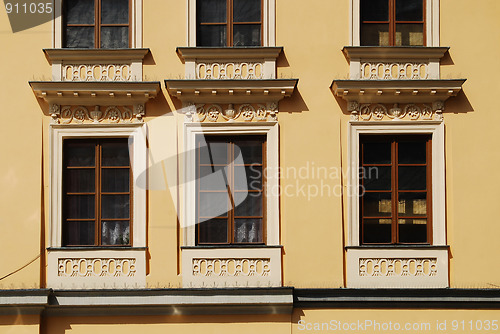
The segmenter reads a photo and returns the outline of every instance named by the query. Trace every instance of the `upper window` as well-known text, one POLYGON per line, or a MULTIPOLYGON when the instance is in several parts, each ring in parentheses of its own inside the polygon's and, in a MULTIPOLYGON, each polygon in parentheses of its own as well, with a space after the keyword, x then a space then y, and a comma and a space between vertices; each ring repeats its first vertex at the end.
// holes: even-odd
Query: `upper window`
POLYGON ((131 25, 130 20, 130 0, 67 0, 63 2, 63 47, 72 48, 129 48, 131 35, 130 30, 131 25))
POLYGON ((131 245, 131 170, 127 138, 107 139, 68 139, 64 140, 63 163, 63 204, 62 208, 63 216, 63 246, 98 246, 131 245))
POLYGON ((425 35, 425 0, 360 0, 360 44, 364 46, 422 46, 426 44, 425 35))
POLYGON ((360 173, 359 177, 360 193, 360 244, 430 244, 432 239, 431 226, 431 197, 432 191, 431 174, 431 135, 361 135, 360 140, 360 173))
POLYGON ((265 207, 264 194, 265 180, 263 174, 265 167, 265 158, 266 141, 264 136, 250 136, 226 137, 220 136, 206 136, 198 135, 197 140, 196 177, 197 204, 196 212, 197 220, 196 239, 198 245, 209 244, 229 245, 234 244, 265 244, 265 207))
POLYGON ((262 0, 198 0, 196 3, 197 46, 214 46, 218 47, 233 46, 262 46, 263 22, 262 16, 263 7, 262 0))

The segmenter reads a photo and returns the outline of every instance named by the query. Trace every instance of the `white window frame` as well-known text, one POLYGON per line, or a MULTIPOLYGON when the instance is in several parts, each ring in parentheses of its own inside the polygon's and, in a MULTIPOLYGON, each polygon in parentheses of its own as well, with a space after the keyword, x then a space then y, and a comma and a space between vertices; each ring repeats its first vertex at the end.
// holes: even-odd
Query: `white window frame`
MULTIPOLYGON (((131 34, 131 43, 130 48, 142 48, 142 0, 132 0, 131 13, 128 14, 132 17, 130 30, 131 34)), ((53 35, 52 37, 53 41, 53 48, 62 48, 63 21, 62 18, 62 2, 65 0, 54 0, 53 4, 54 8, 53 15, 53 35)))
POLYGON ((184 204, 182 224, 184 232, 184 246, 196 246, 196 224, 196 214, 195 210, 196 200, 196 136, 204 134, 207 135, 224 135, 228 136, 249 135, 266 135, 266 184, 264 190, 266 194, 266 229, 267 233, 266 244, 268 246, 279 245, 279 193, 278 146, 279 134, 277 122, 260 122, 255 125, 247 123, 234 123, 230 125, 223 123, 210 123, 201 125, 200 123, 185 123, 185 144, 184 181, 183 185, 184 189, 184 204))
MULTIPOLYGON (((431 47, 435 47, 440 46, 439 35, 439 16, 440 0, 424 0, 426 8, 425 18, 426 20, 426 46, 431 47)), ((350 18, 350 40, 351 46, 360 46, 360 0, 350 0, 350 9, 351 13, 350 18)))
MULTIPOLYGON (((275 17, 275 0, 263 0, 263 28, 263 37, 262 46, 266 47, 271 47, 276 46, 275 35, 275 28, 276 24, 275 17)), ((196 5, 196 0, 187 0, 187 11, 188 15, 187 26, 187 41, 189 47, 196 47, 196 5)))
MULTIPOLYGON (((49 245, 53 248, 62 248, 62 195, 63 191, 62 187, 63 173, 63 143, 64 139, 87 138, 133 138, 132 151, 132 158, 133 188, 132 210, 133 214, 132 225, 133 236, 132 245, 133 248, 142 247, 146 247, 146 184, 139 184, 146 179, 142 173, 146 173, 147 156, 146 139, 146 125, 142 123, 119 125, 64 125, 52 124, 50 130, 50 215, 49 219, 50 223, 50 239, 49 245)), ((93 249, 90 245, 89 250, 93 249)))

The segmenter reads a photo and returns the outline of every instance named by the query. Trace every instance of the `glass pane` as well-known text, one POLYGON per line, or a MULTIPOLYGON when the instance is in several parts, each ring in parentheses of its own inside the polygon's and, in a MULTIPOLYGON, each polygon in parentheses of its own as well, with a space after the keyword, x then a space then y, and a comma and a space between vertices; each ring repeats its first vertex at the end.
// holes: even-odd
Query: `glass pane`
POLYGON ((105 142, 102 143, 102 166, 130 166, 130 161, 128 147, 128 143, 126 139, 121 141, 105 142))
POLYGON ((398 46, 423 46, 424 42, 423 28, 423 24, 396 24, 396 28, 395 45, 398 46))
POLYGON ((129 13, 128 15, 129 7, 129 0, 101 0, 101 24, 129 24, 129 13))
POLYGON ((376 217, 385 216, 390 217, 392 214, 392 210, 391 193, 365 193, 363 196, 363 217, 376 217))
POLYGON ((94 0, 64 0, 65 10, 65 18, 67 24, 94 24, 95 16, 94 4, 94 0))
POLYGON ((233 22, 261 22, 261 0, 233 0, 233 22))
POLYGON ((261 25, 253 24, 234 24, 233 27, 233 46, 261 46, 261 25))
POLYGON ((426 166, 418 166, 412 167, 406 166, 404 167, 399 167, 398 170, 399 175, 398 180, 398 190, 426 190, 426 166))
POLYGON ((95 221, 86 221, 80 222, 72 221, 70 222, 66 222, 64 226, 63 236, 63 240, 64 245, 94 245, 95 233, 95 221))
POLYGON ((398 212, 399 216, 427 216, 427 195, 425 192, 421 193, 405 193, 401 192, 399 193, 398 212))
POLYGON ((375 24, 365 23, 361 24, 360 31, 360 42, 362 46, 389 46, 390 42, 389 41, 389 24, 375 24))
POLYGON ((404 243, 423 243, 427 242, 427 219, 399 219, 398 223, 399 235, 399 242, 404 243))
POLYGON ((95 169, 70 169, 70 170, 66 170, 65 175, 64 183, 66 192, 95 192, 95 169))
POLYGON ((199 150, 199 156, 200 164, 228 164, 228 143, 222 142, 207 142, 207 146, 201 146, 199 150))
POLYGON ((103 221, 101 225, 101 241, 102 245, 130 245, 130 225, 129 221, 103 221))
POLYGON ((208 46, 221 47, 226 46, 227 42, 226 27, 225 25, 199 25, 197 32, 197 46, 208 46))
POLYGON ((224 191, 225 192, 205 192, 199 193, 199 217, 211 218, 223 216, 223 217, 227 216, 227 213, 229 209, 228 193, 224 191))
POLYGON ((200 166, 198 182, 201 190, 223 190, 227 189, 228 181, 227 166, 200 166))
POLYGON ((129 195, 101 195, 101 215, 103 219, 116 218, 129 218, 130 203, 130 199, 129 195))
POLYGON ((235 141, 234 146, 235 164, 262 164, 262 141, 255 141, 235 141))
POLYGON ((212 219, 199 223, 198 236, 198 243, 228 243, 228 225, 226 219, 212 219))
POLYGON ((95 143, 91 142, 75 141, 66 141, 64 144, 65 151, 64 149, 65 156, 64 157, 65 165, 73 167, 76 166, 95 166, 95 143))
POLYGON ((94 48, 95 44, 94 27, 66 27, 65 36, 65 48, 94 48))
POLYGON ((95 219, 95 199, 94 195, 67 195, 66 198, 66 208, 65 206, 66 217, 70 219, 95 219))
POLYGON ((363 174, 361 177, 360 184, 363 186, 365 190, 391 190, 391 167, 365 167, 363 174))
POLYGON ((360 0, 361 12, 361 21, 389 21, 389 0, 360 0))
POLYGON ((262 190, 262 166, 245 166, 247 167, 239 166, 241 167, 236 166, 234 169, 234 184, 235 190, 262 190))
POLYGON ((396 0, 396 21, 423 21, 423 0, 396 0))
POLYGON ((362 144, 363 148, 363 159, 362 164, 391 164, 391 142, 387 141, 385 142, 365 142, 362 144))
POLYGON ((235 224, 234 243, 263 243, 263 226, 262 219, 235 219, 235 224))
POLYGON ((101 27, 101 48, 128 48, 129 44, 129 27, 101 27))
POLYGON ((130 178, 129 169, 115 169, 105 168, 101 170, 102 175, 101 184, 101 188, 102 192, 130 192, 130 178))
POLYGON ((391 223, 391 219, 363 219, 363 243, 392 243, 391 235, 391 231, 392 227, 391 223))
POLYGON ((259 192, 241 193, 236 192, 235 195, 235 208, 234 215, 242 217, 255 216, 262 216, 262 193, 259 192))
POLYGON ((205 23, 225 23, 227 18, 226 7, 226 0, 197 0, 197 21, 205 23))
POLYGON ((426 141, 402 141, 398 143, 398 162, 401 164, 426 164, 426 141))

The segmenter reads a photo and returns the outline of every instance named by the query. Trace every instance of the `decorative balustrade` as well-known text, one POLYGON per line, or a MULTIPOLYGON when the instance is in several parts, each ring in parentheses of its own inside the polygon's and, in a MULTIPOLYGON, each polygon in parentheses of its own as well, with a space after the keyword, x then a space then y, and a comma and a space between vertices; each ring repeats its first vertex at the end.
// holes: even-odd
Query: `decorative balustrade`
POLYGON ((136 260, 132 258, 61 258, 58 261, 59 267, 58 272, 58 276, 69 277, 90 277, 88 276, 101 277, 105 276, 112 277, 119 277, 117 276, 132 277, 136 275, 136 260))
POLYGON ((196 65, 196 79, 264 79, 264 62, 198 62, 196 65))
POLYGON ((361 71, 361 78, 371 80, 424 80, 429 78, 429 63, 389 62, 364 62, 362 61, 360 65, 361 71))
POLYGON ((398 276, 402 277, 405 276, 437 276, 437 258, 361 258, 359 261, 359 276, 398 276))
POLYGON ((132 66, 131 62, 126 64, 62 64, 62 81, 131 81, 136 78, 137 77, 132 75, 132 66))
POLYGON ((228 276, 260 276, 262 277, 269 276, 270 272, 270 258, 261 258, 237 259, 233 258, 223 259, 214 259, 194 258, 192 264, 193 276, 221 276, 219 277, 228 276))

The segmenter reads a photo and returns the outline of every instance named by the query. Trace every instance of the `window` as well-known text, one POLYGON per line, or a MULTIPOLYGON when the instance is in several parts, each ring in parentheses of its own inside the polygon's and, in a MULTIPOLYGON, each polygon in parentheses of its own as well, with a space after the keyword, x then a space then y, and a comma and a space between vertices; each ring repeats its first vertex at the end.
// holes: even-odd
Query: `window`
POLYGON ((63 145, 63 215, 63 246, 98 246, 131 245, 131 189, 132 179, 128 143, 128 138, 105 138, 101 139, 65 139, 63 145))
POLYGON ((67 0, 63 2, 63 47, 72 48, 128 48, 130 44, 131 33, 130 32, 130 4, 129 0, 67 0))
POLYGON ((215 46, 219 47, 230 46, 262 46, 263 22, 263 7, 262 0, 198 0, 196 3, 196 14, 197 46, 215 46))
POLYGON ((364 135, 360 138, 360 178, 359 183, 361 187, 360 206, 361 227, 360 232, 361 244, 422 244, 430 243, 431 209, 431 139, 430 135, 408 136, 390 136, 364 135))
POLYGON ((242 136, 234 137, 197 135, 196 175, 197 203, 196 207, 197 217, 196 241, 198 245, 209 244, 227 245, 232 244, 264 244, 265 222, 265 205, 264 192, 265 180, 264 176, 266 143, 265 136, 242 136))
POLYGON ((426 44, 425 35, 425 0, 360 0, 360 44, 366 46, 422 46, 426 44))

